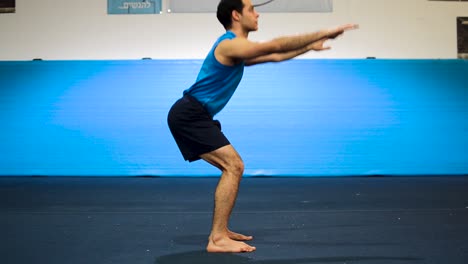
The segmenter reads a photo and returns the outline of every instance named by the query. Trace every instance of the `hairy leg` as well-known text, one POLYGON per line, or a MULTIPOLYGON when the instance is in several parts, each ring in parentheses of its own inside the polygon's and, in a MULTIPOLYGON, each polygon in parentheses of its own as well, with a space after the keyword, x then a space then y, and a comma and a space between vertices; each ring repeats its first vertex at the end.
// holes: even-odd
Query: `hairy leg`
POLYGON ((256 249, 248 244, 235 240, 250 240, 251 237, 238 234, 229 230, 228 225, 229 219, 236 200, 240 182, 242 177, 244 167, 241 158, 232 146, 228 145, 212 152, 201 155, 201 158, 220 169, 222 174, 216 189, 212 228, 207 248, 207 252, 250 252, 256 249))

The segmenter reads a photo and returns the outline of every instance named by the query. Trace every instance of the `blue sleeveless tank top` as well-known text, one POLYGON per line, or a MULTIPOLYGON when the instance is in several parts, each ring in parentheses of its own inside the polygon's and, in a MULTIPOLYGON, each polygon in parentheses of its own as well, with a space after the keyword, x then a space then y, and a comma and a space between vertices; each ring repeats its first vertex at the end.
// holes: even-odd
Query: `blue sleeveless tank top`
POLYGON ((214 52, 220 42, 226 39, 233 39, 237 36, 231 31, 227 31, 225 34, 218 38, 204 61, 195 83, 188 89, 183 92, 184 95, 188 94, 197 99, 212 116, 214 116, 222 110, 231 98, 239 84, 242 78, 244 70, 244 62, 231 66, 222 65, 215 57, 214 52))

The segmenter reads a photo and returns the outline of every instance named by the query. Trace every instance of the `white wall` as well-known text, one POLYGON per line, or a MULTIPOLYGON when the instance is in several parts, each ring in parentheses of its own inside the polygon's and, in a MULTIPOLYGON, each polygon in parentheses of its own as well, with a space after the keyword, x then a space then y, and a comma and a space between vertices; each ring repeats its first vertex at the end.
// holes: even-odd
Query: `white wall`
MULTIPOLYGON (((0 14, 0 60, 29 60, 36 57, 51 60, 137 59, 148 57, 155 59, 172 59, 203 58, 215 39, 223 30, 214 14, 174 14, 164 13, 160 15, 107 15, 107 0, 16 0, 16 14, 0 14)), ((266 40, 277 36, 312 31, 348 22, 359 23, 362 29, 350 33, 333 43, 333 50, 321 53, 308 53, 303 58, 362 58, 370 56, 381 58, 457 58, 456 16, 468 16, 468 2, 435 2, 424 0, 334 0, 334 13, 286 14, 260 14, 260 31, 250 35, 252 40, 266 40)))

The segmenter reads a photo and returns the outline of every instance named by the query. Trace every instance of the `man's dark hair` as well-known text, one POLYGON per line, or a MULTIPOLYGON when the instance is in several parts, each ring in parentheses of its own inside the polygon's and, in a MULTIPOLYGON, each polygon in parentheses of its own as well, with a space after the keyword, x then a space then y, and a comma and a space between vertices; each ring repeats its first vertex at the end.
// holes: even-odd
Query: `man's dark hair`
POLYGON ((226 30, 231 28, 232 26, 232 11, 236 10, 237 12, 242 13, 242 12, 244 5, 242 0, 221 0, 218 5, 217 12, 217 17, 220 22, 224 27, 226 30))

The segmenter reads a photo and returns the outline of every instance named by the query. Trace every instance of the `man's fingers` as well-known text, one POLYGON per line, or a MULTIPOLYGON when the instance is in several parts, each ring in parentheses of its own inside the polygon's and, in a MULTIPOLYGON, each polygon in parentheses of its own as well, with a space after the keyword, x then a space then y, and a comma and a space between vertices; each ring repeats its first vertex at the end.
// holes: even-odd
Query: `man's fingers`
POLYGON ((358 29, 359 27, 359 25, 357 24, 346 24, 336 28, 329 31, 328 38, 333 39, 341 35, 345 32, 351 30, 358 29))
POLYGON ((359 27, 359 25, 357 24, 347 24, 340 27, 340 29, 342 29, 344 31, 352 30, 360 28, 359 27))

